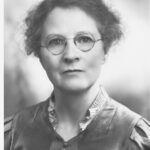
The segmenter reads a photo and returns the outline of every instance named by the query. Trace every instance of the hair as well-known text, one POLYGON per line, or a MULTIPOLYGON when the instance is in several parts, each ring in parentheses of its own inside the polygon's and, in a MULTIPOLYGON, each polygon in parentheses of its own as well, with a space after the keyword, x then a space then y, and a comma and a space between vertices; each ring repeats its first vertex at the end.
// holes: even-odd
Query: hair
POLYGON ((97 22, 99 26, 98 29, 101 35, 103 40, 104 50, 105 54, 107 54, 109 50, 113 43, 119 41, 122 35, 122 34, 119 17, 113 12, 111 11, 109 7, 105 5, 105 3, 101 0, 45 0, 38 4, 34 9, 33 9, 29 11, 27 16, 25 19, 26 28, 25 33, 25 48, 28 55, 32 53, 36 56, 40 57, 39 56, 39 54, 42 32, 43 25, 49 13, 56 7, 67 8, 77 7, 84 11, 93 18, 97 22))

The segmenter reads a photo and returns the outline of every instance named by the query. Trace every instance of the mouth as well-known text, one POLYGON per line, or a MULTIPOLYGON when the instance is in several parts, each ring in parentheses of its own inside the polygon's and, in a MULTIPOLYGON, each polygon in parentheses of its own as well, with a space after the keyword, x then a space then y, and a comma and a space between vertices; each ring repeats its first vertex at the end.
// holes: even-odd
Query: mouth
POLYGON ((69 69, 67 70, 66 70, 62 73, 79 73, 83 72, 83 70, 77 69, 69 69))

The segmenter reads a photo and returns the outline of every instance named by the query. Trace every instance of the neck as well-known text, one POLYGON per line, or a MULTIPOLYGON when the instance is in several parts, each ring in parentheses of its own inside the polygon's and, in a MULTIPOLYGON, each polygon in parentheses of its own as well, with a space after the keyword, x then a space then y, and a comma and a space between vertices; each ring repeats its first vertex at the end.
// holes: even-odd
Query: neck
POLYGON ((99 89, 99 85, 97 84, 94 85, 88 89, 84 91, 80 92, 65 92, 58 89, 54 88, 54 93, 56 102, 55 105, 57 116, 59 121, 67 122, 71 122, 72 124, 76 124, 82 120, 86 113, 86 112, 96 97, 98 93, 99 89))

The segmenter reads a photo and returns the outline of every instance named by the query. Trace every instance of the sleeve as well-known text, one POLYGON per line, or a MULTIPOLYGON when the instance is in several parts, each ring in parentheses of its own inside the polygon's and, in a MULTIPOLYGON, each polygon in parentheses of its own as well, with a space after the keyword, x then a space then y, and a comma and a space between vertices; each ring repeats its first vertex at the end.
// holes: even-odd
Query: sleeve
POLYGON ((150 150, 150 122, 147 120, 143 118, 141 118, 136 124, 134 127, 132 132, 130 136, 130 142, 131 140, 130 148, 128 149, 133 150, 150 150))
POLYGON ((4 150, 10 150, 11 143, 11 139, 12 135, 11 137, 12 131, 12 126, 13 116, 9 117, 4 120, 4 150))

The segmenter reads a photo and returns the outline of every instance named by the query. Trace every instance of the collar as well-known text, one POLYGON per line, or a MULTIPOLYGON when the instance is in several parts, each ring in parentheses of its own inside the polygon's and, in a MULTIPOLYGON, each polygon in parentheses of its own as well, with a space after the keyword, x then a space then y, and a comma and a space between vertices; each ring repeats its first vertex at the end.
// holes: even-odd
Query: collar
MULTIPOLYGON (((80 131, 79 129, 80 132, 84 131, 91 122, 104 107, 104 104, 110 99, 104 88, 101 86, 100 85, 100 89, 95 99, 92 104, 87 111, 86 114, 82 120, 79 124, 79 127, 80 131)), ((54 129, 55 130, 56 130, 58 123, 58 121, 55 110, 54 97, 54 95, 53 92, 49 100, 49 105, 48 109, 49 115, 49 121, 52 125, 54 129)))

